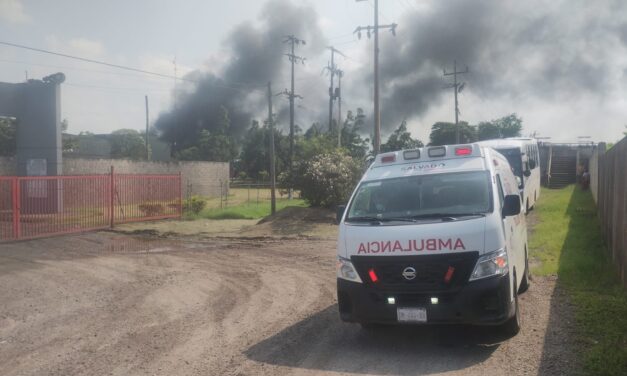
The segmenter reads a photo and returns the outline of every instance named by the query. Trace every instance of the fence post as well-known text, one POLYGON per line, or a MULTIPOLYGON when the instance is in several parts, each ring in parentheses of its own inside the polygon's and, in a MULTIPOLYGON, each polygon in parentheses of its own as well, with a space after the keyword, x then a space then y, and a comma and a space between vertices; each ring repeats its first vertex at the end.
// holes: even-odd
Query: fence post
POLYGON ((179 214, 179 218, 182 216, 183 212, 182 192, 182 174, 180 170, 179 172, 179 182, 178 186, 179 192, 178 191, 179 214))
POLYGON ((21 208, 20 201, 20 191, 19 193, 20 186, 19 181, 17 177, 12 179, 12 191, 13 189, 12 195, 13 203, 12 207, 13 215, 13 234, 16 241, 21 237, 20 220, 20 212, 21 208))
POLYGON ((110 223, 110 227, 113 228, 114 226, 114 194, 115 190, 114 171, 114 166, 111 166, 110 171, 110 198, 109 203, 110 223))

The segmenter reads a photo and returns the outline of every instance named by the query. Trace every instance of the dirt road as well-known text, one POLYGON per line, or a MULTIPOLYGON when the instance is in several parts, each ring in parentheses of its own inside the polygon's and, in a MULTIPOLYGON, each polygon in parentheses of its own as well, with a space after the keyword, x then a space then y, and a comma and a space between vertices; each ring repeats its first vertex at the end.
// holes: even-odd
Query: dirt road
POLYGON ((396 375, 422 374, 437 375, 518 375, 573 374, 569 329, 572 325, 565 302, 552 280, 536 278, 530 290, 522 296, 523 330, 513 339, 498 338, 491 329, 460 327, 429 327, 395 328, 382 332, 368 333, 358 326, 339 322, 335 298, 334 241, 293 240, 263 240, 149 241, 113 233, 96 233, 83 235, 0 245, 0 375, 211 375, 354 374, 396 375))

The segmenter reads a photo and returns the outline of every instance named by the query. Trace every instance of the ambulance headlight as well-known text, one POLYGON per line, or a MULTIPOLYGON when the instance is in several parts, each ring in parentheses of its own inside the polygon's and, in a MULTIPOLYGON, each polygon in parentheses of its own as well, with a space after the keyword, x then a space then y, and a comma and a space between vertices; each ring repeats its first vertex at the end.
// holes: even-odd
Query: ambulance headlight
POLYGON ((363 283, 352 263, 347 259, 342 258, 338 258, 337 267, 337 277, 343 279, 359 283, 363 283))
POLYGON ((469 280, 471 281, 494 276, 503 275, 508 274, 508 259, 506 249, 501 249, 485 255, 479 258, 469 280))

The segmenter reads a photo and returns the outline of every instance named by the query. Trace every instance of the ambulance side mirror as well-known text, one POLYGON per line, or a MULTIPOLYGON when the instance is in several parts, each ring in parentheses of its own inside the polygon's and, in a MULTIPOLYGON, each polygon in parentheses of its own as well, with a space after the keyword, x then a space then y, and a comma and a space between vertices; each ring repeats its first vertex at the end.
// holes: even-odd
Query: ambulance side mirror
POLYGON ((336 209, 336 220, 338 224, 339 224, 344 214, 345 208, 346 210, 346 205, 338 205, 336 209))
POLYGON ((503 218, 520 214, 521 210, 521 201, 519 195, 506 195, 504 199, 504 204, 502 210, 502 214, 503 218))

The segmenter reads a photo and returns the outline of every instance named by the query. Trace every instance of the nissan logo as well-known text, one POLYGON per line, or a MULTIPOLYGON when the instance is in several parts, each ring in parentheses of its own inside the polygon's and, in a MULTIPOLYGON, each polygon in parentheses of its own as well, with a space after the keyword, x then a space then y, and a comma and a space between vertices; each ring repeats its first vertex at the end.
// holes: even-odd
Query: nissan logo
POLYGON ((403 270, 402 275, 405 279, 409 281, 415 279, 417 274, 415 268, 411 267, 407 267, 403 270))

